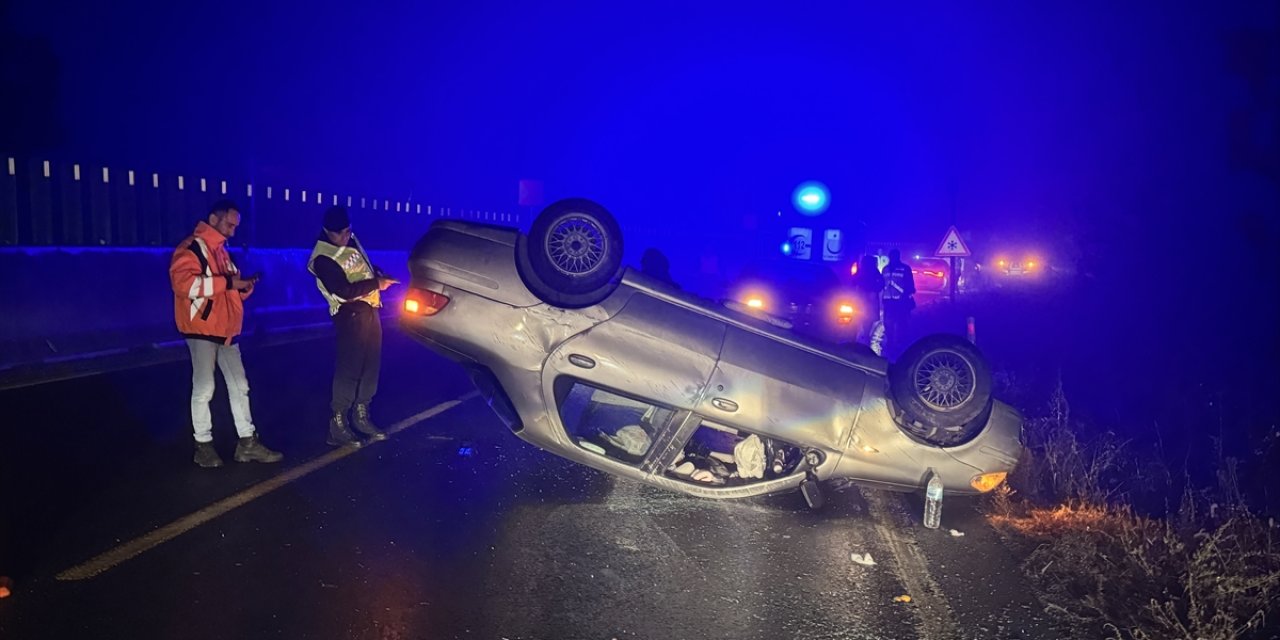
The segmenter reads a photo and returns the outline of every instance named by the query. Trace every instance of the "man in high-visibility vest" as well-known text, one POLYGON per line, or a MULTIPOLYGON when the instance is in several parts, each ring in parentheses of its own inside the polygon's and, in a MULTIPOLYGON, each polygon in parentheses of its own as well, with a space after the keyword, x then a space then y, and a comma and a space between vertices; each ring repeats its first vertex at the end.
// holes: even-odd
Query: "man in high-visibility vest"
POLYGON ((332 206, 325 212, 322 230, 309 261, 308 269, 316 278, 317 286, 327 302, 337 330, 337 358, 332 387, 331 416, 327 441, 331 446, 360 446, 361 442, 351 430, 349 424, 375 441, 385 439, 385 435, 371 420, 369 406, 377 390, 382 346, 382 329, 378 310, 382 305, 380 293, 396 282, 373 266, 367 254, 352 232, 346 207, 332 206), (351 422, 346 414, 354 408, 351 422))
POLYGON ((886 345, 883 350, 896 356, 902 352, 907 323, 912 310, 916 306, 913 296, 916 291, 912 269, 901 260, 899 249, 892 249, 889 253, 889 261, 883 270, 884 287, 882 296, 883 304, 883 313, 886 345))
POLYGON ((236 339, 242 331, 245 301, 253 293, 257 277, 242 277, 226 247, 227 240, 234 237, 241 219, 237 205, 229 200, 220 200, 211 207, 206 220, 198 223, 192 235, 183 240, 172 254, 169 272, 174 296, 176 325, 189 347, 192 365, 191 412, 195 444, 194 463, 205 468, 221 467, 223 462, 213 445, 210 401, 215 391, 215 368, 222 370, 239 439, 234 455, 236 462, 278 463, 283 455, 262 445, 252 418, 249 399, 249 385, 236 339))

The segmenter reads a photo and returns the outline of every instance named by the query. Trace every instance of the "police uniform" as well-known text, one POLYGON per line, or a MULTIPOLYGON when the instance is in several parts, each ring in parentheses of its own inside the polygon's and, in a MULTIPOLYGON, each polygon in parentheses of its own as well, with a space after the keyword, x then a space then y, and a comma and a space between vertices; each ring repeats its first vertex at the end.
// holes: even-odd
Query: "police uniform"
MULTIPOLYGON (((322 230, 309 260, 308 269, 316 278, 317 287, 327 303, 337 331, 337 355, 332 390, 329 445, 359 444, 346 426, 346 413, 354 408, 353 423, 357 430, 379 439, 385 437, 373 424, 369 415, 369 406, 377 390, 381 362, 382 330, 379 311, 382 305, 378 279, 383 276, 372 264, 366 252, 353 234, 345 246, 334 245, 322 230)), ((325 228, 336 232, 350 227, 345 208, 333 207, 325 215, 325 228)))
POLYGON ((892 261, 882 270, 885 283, 882 295, 884 325, 885 351, 901 352, 907 321, 915 303, 912 297, 916 290, 911 268, 900 260, 892 261))

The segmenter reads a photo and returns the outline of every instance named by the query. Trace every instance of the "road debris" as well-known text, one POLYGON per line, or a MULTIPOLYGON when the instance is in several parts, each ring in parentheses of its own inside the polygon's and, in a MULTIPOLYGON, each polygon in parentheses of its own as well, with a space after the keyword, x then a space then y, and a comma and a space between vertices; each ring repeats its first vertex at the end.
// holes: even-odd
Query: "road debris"
POLYGON ((956 537, 963 537, 966 533, 959 531, 955 529, 950 529, 949 532, 951 536, 956 537))
POLYGON ((911 596, 906 594, 895 597, 893 600, 896 603, 910 603, 912 600, 911 596))
POLYGON ((869 552, 865 554, 861 554, 855 553, 851 554, 851 559, 857 563, 866 566, 874 566, 876 563, 869 552))

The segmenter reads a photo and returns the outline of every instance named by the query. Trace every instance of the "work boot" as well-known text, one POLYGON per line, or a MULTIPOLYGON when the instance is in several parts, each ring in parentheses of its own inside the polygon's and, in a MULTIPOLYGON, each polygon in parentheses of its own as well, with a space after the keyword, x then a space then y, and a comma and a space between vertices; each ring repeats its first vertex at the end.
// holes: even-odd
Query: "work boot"
POLYGON ((272 463, 280 461, 283 457, 281 453, 271 450, 261 443, 256 433, 251 436, 240 438, 233 459, 238 462, 255 462, 272 463))
POLYGON ((369 408, 367 404, 356 404, 354 410, 354 426, 359 432, 368 436, 375 441, 385 440, 387 437, 372 421, 370 417, 369 408))
POLYGON ((332 446, 348 446, 359 447, 362 443, 352 432, 348 426, 345 413, 340 412, 332 414, 329 424, 329 431, 326 443, 332 446))
POLYGON ((196 442, 195 448, 194 461, 198 466, 205 468, 212 468, 221 467, 224 463, 211 442, 196 442))

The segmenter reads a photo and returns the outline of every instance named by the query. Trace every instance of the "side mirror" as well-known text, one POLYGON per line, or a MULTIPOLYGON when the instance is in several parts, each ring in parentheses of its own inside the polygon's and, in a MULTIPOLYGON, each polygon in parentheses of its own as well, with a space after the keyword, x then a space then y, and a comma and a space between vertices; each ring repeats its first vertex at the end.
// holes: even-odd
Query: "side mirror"
POLYGON ((801 481, 800 488, 808 506, 812 510, 820 510, 825 504, 825 497, 822 492, 820 483, 813 472, 809 471, 805 480, 801 481))

